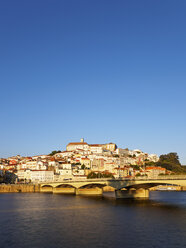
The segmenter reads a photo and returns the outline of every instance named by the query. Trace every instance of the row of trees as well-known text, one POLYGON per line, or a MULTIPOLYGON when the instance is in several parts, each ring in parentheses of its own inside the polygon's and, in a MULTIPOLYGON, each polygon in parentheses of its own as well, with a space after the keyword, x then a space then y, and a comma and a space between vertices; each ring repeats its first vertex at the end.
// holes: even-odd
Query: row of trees
POLYGON ((87 176, 88 179, 99 178, 113 178, 113 177, 112 173, 107 173, 101 172, 103 173, 99 172, 97 173, 93 172, 90 172, 87 176))

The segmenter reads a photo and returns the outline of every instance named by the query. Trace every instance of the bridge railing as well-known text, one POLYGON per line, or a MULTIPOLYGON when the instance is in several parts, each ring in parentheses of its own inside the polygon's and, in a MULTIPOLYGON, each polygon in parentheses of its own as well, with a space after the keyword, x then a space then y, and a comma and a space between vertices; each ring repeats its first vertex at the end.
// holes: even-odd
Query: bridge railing
POLYGON ((128 181, 135 180, 152 180, 150 179, 155 180, 186 180, 186 175, 160 175, 158 176, 141 176, 130 178, 126 178, 123 180, 130 180, 128 181))
POLYGON ((159 179, 180 179, 184 180, 185 179, 186 181, 186 175, 160 175, 156 178, 159 179))
POLYGON ((97 182, 116 181, 133 181, 138 180, 142 181, 151 180, 186 180, 186 175, 162 175, 160 176, 153 177, 141 176, 136 177, 124 178, 125 177, 115 179, 113 178, 104 178, 86 179, 79 178, 74 179, 64 180, 56 180, 51 182, 47 181, 40 182, 40 184, 49 183, 65 183, 82 182, 97 182))
POLYGON ((112 178, 102 178, 88 179, 84 178, 86 179, 82 178, 84 179, 80 178, 76 178, 76 179, 56 180, 48 182, 50 181, 44 181, 39 183, 41 184, 42 182, 42 184, 46 183, 50 184, 48 183, 60 183, 58 182, 62 183, 60 182, 66 183, 81 182, 97 182, 97 181, 101 182, 99 181, 104 182, 110 180, 115 180, 112 178))

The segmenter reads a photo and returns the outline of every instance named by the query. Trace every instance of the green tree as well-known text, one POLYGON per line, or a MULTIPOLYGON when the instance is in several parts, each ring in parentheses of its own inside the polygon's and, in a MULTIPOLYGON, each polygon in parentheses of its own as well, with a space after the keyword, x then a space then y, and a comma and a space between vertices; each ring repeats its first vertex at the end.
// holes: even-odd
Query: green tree
POLYGON ((179 159, 178 154, 174 152, 169 153, 164 155, 161 155, 159 159, 159 162, 168 162, 174 164, 181 165, 179 159))
POLYGON ((186 171, 185 167, 181 166, 181 164, 179 160, 178 154, 176 152, 172 152, 170 153, 161 155, 158 162, 155 164, 158 166, 160 166, 176 173, 186 173, 186 171))
POLYGON ((81 170, 82 168, 83 170, 87 168, 86 167, 83 163, 81 166, 81 170))
POLYGON ((137 177, 141 176, 141 174, 139 173, 137 173, 136 176, 137 177))
POLYGON ((88 179, 97 178, 97 174, 94 172, 90 172, 87 176, 88 179))
POLYGON ((151 161, 145 161, 145 165, 146 167, 149 166, 154 167, 155 166, 156 168, 157 164, 158 163, 151 161))
POLYGON ((99 178, 113 178, 113 177, 112 173, 107 173, 101 172, 103 173, 99 172, 97 173, 93 172, 90 172, 87 176, 88 179, 99 178))
POLYGON ((133 169, 138 170, 140 170, 140 167, 137 165, 130 165, 133 169))
POLYGON ((51 156, 52 156, 56 154, 56 153, 60 153, 62 151, 58 150, 58 151, 55 150, 53 151, 48 155, 51 156))

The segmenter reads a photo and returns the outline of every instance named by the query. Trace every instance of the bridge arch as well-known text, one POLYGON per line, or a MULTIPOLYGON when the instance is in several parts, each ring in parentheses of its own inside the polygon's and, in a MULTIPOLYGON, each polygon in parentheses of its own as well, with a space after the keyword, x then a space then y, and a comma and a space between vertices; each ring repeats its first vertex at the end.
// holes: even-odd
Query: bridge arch
POLYGON ((97 188, 101 188, 101 189, 106 186, 106 184, 96 183, 90 183, 83 185, 77 188, 82 189, 88 189, 97 188))
POLYGON ((60 184, 56 186, 54 187, 56 188, 76 188, 74 185, 70 184, 66 184, 62 183, 64 184, 60 184))
POLYGON ((45 188, 49 187, 53 188, 53 185, 47 184, 43 185, 42 184, 41 188, 45 188))
POLYGON ((46 185, 42 185, 40 189, 40 192, 50 193, 53 192, 53 186, 49 184, 44 184, 46 185))

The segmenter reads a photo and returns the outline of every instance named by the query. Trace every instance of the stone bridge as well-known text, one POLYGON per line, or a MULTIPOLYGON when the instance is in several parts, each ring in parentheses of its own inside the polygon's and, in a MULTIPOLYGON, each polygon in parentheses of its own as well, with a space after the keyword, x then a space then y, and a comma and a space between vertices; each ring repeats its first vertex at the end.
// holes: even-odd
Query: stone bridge
POLYGON ((114 179, 104 179, 100 178, 96 179, 78 180, 68 180, 43 183, 40 184, 40 192, 48 192, 68 194, 85 195, 102 195, 104 186, 109 186, 114 188, 116 198, 149 198, 149 188, 159 185, 173 185, 177 186, 186 187, 186 176, 182 175, 178 175, 176 176, 159 176, 155 178, 139 177, 134 178, 114 179))

